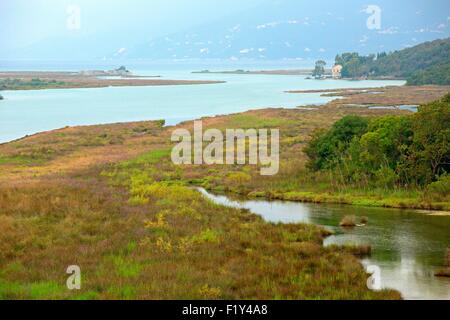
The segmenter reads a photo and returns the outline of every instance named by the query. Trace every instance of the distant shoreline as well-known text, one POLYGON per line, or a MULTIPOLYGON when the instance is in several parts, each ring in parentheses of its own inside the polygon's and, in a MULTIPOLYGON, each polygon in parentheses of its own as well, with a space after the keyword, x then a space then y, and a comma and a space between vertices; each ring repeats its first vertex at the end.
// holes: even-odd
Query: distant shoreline
MULTIPOLYGON (((208 70, 196 71, 191 72, 194 74, 235 74, 240 75, 244 74, 253 75, 304 75, 308 76, 312 75, 313 70, 311 69, 294 69, 288 70, 290 69, 284 70, 256 70, 252 71, 248 70, 242 70, 238 69, 240 70, 220 71, 212 71, 208 70)), ((331 75, 331 70, 330 73, 331 75)))
POLYGON ((93 88, 118 87, 143 86, 162 86, 185 85, 220 84, 226 81, 202 80, 185 80, 155 79, 161 76, 141 76, 137 75, 117 76, 119 79, 106 79, 101 77, 108 77, 108 74, 92 75, 87 75, 80 72, 71 72, 23 71, 19 72, 15 71, 0 72, 0 90, 6 91, 27 90, 60 89, 93 88))
MULTIPOLYGON (((196 74, 219 74, 242 75, 282 75, 287 76, 291 75, 302 76, 306 76, 311 77, 311 80, 317 80, 319 81, 332 79, 332 75, 331 69, 326 69, 325 71, 324 78, 320 79, 313 79, 313 69, 289 69, 267 70, 245 70, 239 69, 237 70, 211 71, 210 70, 194 71, 191 73, 196 74)), ((345 78, 333 79, 334 80, 359 81, 366 80, 404 80, 406 79, 392 76, 378 76, 376 77, 369 77, 349 78, 345 78)))

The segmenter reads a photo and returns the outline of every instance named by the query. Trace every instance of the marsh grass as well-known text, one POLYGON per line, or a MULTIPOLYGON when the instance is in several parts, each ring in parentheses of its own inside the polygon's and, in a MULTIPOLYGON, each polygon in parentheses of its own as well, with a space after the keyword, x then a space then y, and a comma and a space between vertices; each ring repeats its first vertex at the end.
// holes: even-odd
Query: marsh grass
MULTIPOLYGON (((313 132, 318 128, 328 128, 336 120, 343 115, 354 114, 366 117, 372 116, 385 115, 387 111, 368 110, 363 108, 338 108, 330 109, 325 107, 309 112, 303 112, 292 110, 272 109, 248 112, 243 114, 203 119, 203 129, 216 128, 223 130, 236 127, 247 128, 280 128, 280 171, 276 176, 266 177, 260 175, 258 166, 239 165, 229 166, 183 166, 178 172, 177 179, 194 185, 198 185, 212 191, 225 192, 230 192, 245 196, 304 202, 345 204, 369 207, 383 207, 446 210, 450 210, 450 198, 446 196, 435 197, 431 192, 414 186, 404 187, 381 188, 376 186, 362 185, 351 185, 342 182, 337 175, 326 172, 313 173, 305 168, 307 160, 303 150, 310 139, 313 132)), ((184 123, 183 127, 191 129, 193 123, 184 123)))
MULTIPOLYGON (((148 176, 137 178, 133 175, 137 165, 149 166, 138 159, 137 163, 102 169, 103 175, 97 170, 78 174, 74 177, 46 181, 18 189, 0 188, 0 204, 2 208, 0 230, 1 255, 0 297, 4 299, 259 299, 320 299, 399 298, 398 294, 390 291, 378 293, 369 291, 365 286, 366 276, 359 263, 351 254, 323 247, 322 243, 325 231, 313 225, 278 225, 265 223, 262 219, 247 211, 218 206, 206 199, 198 192, 173 181, 158 181, 148 176), (65 268, 72 263, 82 268, 82 290, 77 293, 65 288, 65 268), (129 205, 128 199, 134 195, 140 195, 150 201, 146 203, 129 205), (121 186, 116 183, 119 175, 121 186)), ((150 159, 157 157, 161 150, 146 156, 150 159)), ((155 161, 157 167, 166 161, 155 161)))
POLYGON ((153 122, 144 122, 129 124, 104 125, 85 127, 82 130, 76 127, 57 130, 53 132, 48 132, 15 141, 1 146, 0 155, 0 164, 17 165, 41 165, 50 161, 73 153, 82 150, 87 153, 90 148, 112 146, 123 146, 126 139, 132 139, 139 136, 160 133, 162 128, 163 123, 158 120, 153 122))
MULTIPOLYGON (((0 167, 8 178, 0 177, 0 299, 344 299, 397 299, 401 296, 395 291, 371 292, 366 286, 367 276, 354 253, 338 248, 322 247, 323 239, 330 234, 318 226, 302 224, 272 224, 246 210, 223 207, 206 199, 191 186, 198 185, 213 189, 273 198, 289 197, 294 200, 307 197, 317 201, 315 192, 302 189, 312 187, 327 193, 329 185, 321 180, 313 180, 303 168, 304 160, 301 150, 304 139, 292 139, 296 136, 303 136, 322 121, 323 117, 312 114, 306 126, 303 111, 268 110, 233 119, 239 124, 254 125, 263 116, 289 120, 281 139, 291 141, 282 147, 282 170, 279 176, 268 178, 259 176, 257 167, 239 166, 174 166, 170 160, 169 133, 158 124, 142 123, 65 129, 32 137, 0 147, 3 162, 0 167), (82 273, 82 291, 66 290, 66 268, 70 265, 80 265, 82 273), (72 159, 74 153, 89 163, 82 167, 53 167, 72 159), (115 146, 124 153, 117 158, 108 158, 112 149, 110 138, 121 137, 115 146), (16 157, 31 157, 34 161, 23 163, 10 161, 16 157), (102 161, 91 161, 93 149, 100 154, 102 161), (49 170, 36 177, 34 169, 42 166, 49 170)), ((228 125, 224 117, 206 121, 206 125, 228 125)), ((272 125, 283 125, 284 121, 276 120, 272 125)), ((266 120, 258 125, 270 125, 266 120)))

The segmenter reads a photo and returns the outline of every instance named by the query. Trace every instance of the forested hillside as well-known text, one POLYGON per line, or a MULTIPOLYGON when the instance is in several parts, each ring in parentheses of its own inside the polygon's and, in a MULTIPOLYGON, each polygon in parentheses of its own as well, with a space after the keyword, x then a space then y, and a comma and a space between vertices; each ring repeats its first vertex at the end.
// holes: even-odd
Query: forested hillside
POLYGON ((450 38, 419 44, 421 45, 390 53, 381 52, 376 55, 362 56, 357 53, 345 53, 336 57, 336 64, 341 64, 343 67, 342 75, 346 78, 371 77, 390 77, 403 78, 407 79, 409 85, 423 85, 427 84, 450 85, 450 38))

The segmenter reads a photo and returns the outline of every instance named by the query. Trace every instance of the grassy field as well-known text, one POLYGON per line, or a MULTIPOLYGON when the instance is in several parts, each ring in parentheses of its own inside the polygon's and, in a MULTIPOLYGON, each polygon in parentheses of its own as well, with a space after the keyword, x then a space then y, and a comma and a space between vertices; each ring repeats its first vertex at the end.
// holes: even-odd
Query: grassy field
MULTIPOLYGON (((314 129, 327 127, 346 114, 373 116, 404 113, 396 110, 371 110, 363 108, 323 107, 313 111, 273 109, 254 111, 241 114, 204 119, 204 128, 260 128, 281 127, 281 168, 279 176, 261 178, 257 166, 174 166, 170 160, 170 135, 173 129, 164 127, 162 122, 146 122, 70 128, 40 134, 0 146, 0 299, 399 299, 399 293, 392 291, 373 292, 366 288, 367 276, 355 255, 359 254, 358 248, 323 247, 322 242, 329 232, 314 225, 295 224, 289 225, 267 223, 251 212, 219 206, 203 198, 192 186, 202 186, 212 190, 233 192, 246 195, 302 201, 323 201, 369 205, 446 208, 448 204, 427 203, 420 190, 395 191, 382 190, 340 190, 318 177, 312 178, 304 167, 306 160, 302 150, 314 129), (70 265, 80 265, 82 273, 82 291, 66 290, 66 268, 70 265)), ((192 129, 192 123, 183 123, 179 126, 192 129)))

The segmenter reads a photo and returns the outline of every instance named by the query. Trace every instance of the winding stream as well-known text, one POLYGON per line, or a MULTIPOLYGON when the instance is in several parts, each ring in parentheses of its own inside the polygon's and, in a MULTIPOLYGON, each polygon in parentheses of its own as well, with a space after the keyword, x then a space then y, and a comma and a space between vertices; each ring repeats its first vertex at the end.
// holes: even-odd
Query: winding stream
POLYGON ((382 287, 399 290, 405 299, 450 299, 450 278, 438 278, 434 276, 435 271, 443 264, 446 248, 450 247, 450 216, 433 216, 419 211, 378 208, 372 208, 322 204, 308 204, 293 202, 257 200, 235 200, 223 195, 214 195, 202 189, 198 189, 203 195, 217 203, 232 207, 249 209, 256 214, 261 215, 267 222, 282 223, 312 223, 323 226, 333 231, 334 235, 325 240, 325 245, 336 244, 372 244, 372 257, 362 260, 363 266, 374 265, 380 266, 381 271, 382 287), (339 227, 340 222, 345 215, 366 216, 369 220, 368 226, 347 230, 339 227))

